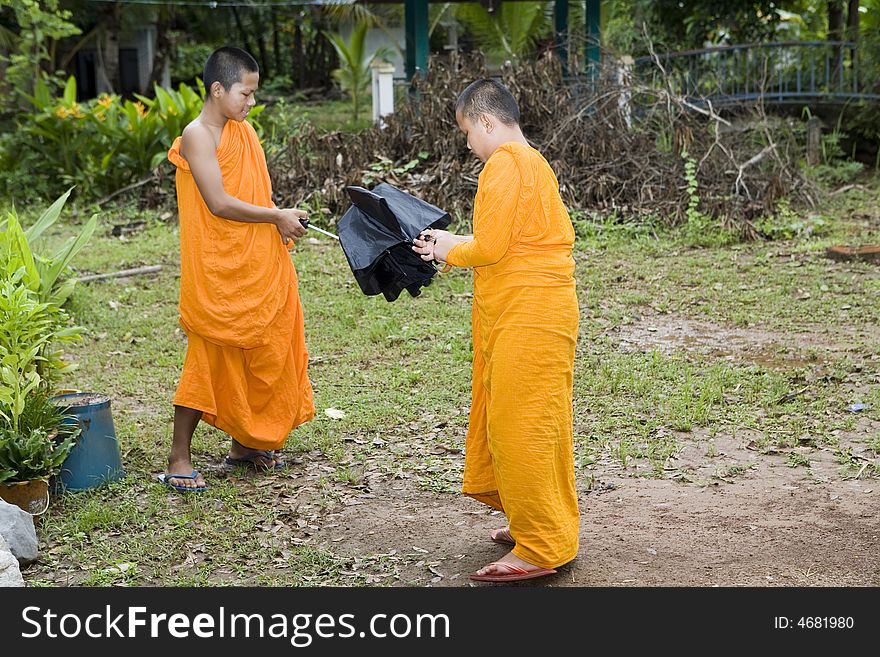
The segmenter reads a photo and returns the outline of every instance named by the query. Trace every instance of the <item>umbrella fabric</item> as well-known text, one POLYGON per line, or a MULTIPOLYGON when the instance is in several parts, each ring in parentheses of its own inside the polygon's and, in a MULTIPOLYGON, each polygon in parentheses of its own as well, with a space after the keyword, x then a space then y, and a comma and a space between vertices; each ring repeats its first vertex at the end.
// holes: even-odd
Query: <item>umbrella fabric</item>
POLYGON ((346 189, 353 204, 339 221, 337 227, 341 245, 357 282, 366 296, 382 293, 388 302, 396 300, 404 288, 414 297, 421 293, 421 288, 428 285, 437 271, 433 264, 423 261, 411 248, 413 240, 426 228, 446 228, 451 220, 449 213, 383 182, 371 191, 362 187, 350 186, 346 189))

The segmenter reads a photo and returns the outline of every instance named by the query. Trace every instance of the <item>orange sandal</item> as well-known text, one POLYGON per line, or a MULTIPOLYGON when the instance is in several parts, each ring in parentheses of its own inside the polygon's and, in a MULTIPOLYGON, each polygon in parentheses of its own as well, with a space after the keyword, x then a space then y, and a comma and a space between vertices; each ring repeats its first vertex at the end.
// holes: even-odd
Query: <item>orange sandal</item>
POLYGON ((499 567, 507 571, 505 574, 491 574, 479 575, 473 572, 470 576, 470 580, 490 582, 509 582, 527 580, 557 573, 556 569, 539 568, 535 570, 526 570, 517 566, 502 562, 493 562, 487 565, 499 567))
POLYGON ((490 540, 496 543, 504 545, 517 545, 511 534, 509 528, 501 528, 490 533, 490 540))

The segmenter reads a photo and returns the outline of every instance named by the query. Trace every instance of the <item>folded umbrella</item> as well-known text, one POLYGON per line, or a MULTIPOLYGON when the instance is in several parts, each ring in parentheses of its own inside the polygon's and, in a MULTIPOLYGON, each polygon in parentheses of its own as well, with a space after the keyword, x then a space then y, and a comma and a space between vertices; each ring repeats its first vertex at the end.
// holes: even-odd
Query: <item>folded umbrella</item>
POLYGON ((371 295, 382 293, 389 302, 397 299, 404 288, 414 297, 420 295, 422 287, 429 285, 437 270, 433 264, 425 261, 411 249, 414 239, 426 228, 446 228, 452 220, 448 212, 383 182, 371 190, 356 186, 346 187, 352 205, 337 224, 339 240, 356 280, 364 294, 371 295))

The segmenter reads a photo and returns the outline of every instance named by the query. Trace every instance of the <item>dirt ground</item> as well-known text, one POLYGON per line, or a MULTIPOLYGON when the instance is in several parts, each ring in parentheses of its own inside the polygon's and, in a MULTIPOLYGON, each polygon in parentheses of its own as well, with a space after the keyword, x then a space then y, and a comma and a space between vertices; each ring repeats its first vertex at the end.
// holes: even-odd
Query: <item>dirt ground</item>
MULTIPOLYGON (((670 463, 668 478, 638 477, 611 458, 593 464, 589 483, 582 470, 578 483, 581 512, 580 555, 556 575, 517 586, 870 586, 880 585, 880 482, 875 478, 846 476, 829 449, 805 448, 810 467, 788 467, 785 454, 756 452, 748 430, 732 435, 715 435, 713 453, 708 454, 706 437, 697 432, 676 436, 684 447, 670 463), (730 478, 717 475, 732 469, 738 473, 730 478)), ((488 540, 489 531, 504 524, 503 516, 466 497, 420 490, 412 479, 367 478, 360 496, 343 500, 343 509, 315 527, 307 542, 354 559, 359 568, 376 568, 376 584, 391 576, 394 586, 485 586, 468 580, 468 573, 503 555, 507 549, 488 540)), ((799 359, 804 349, 820 346, 830 352, 847 349, 829 335, 804 333, 797 336, 798 349, 780 349, 780 345, 793 344, 792 336, 744 329, 723 329, 710 323, 658 316, 646 317, 620 331, 620 349, 692 350, 759 362, 777 359, 781 367, 799 359)), ((838 435, 841 446, 848 446, 868 464, 877 457, 860 442, 864 436, 878 435, 880 423, 862 416, 851 435, 838 435)), ((843 344, 877 344, 878 334, 871 328, 868 333, 851 330, 843 344)))
MULTIPOLYGON (((838 443, 864 468, 843 470, 833 450, 824 446, 794 447, 810 466, 789 467, 790 450, 760 450, 760 436, 749 430, 715 434, 710 442, 707 428, 674 435, 681 449, 664 464, 663 477, 643 476, 650 465, 630 462, 626 468, 610 452, 577 473, 581 520, 579 556, 556 575, 514 585, 535 587, 790 586, 880 586, 880 479, 870 474, 878 456, 864 442, 880 434, 880 421, 861 414, 850 430, 837 432, 838 443)), ((305 575, 300 583, 314 586, 349 585, 438 587, 497 586, 469 581, 468 574, 505 554, 506 548, 489 540, 489 531, 506 524, 503 515, 457 493, 465 455, 443 443, 459 442, 429 422, 377 436, 345 436, 348 447, 370 447, 367 458, 351 460, 355 474, 350 481, 338 480, 339 464, 316 451, 288 458, 289 468, 276 474, 233 473, 219 465, 202 468, 208 480, 235 476, 236 486, 260 488, 263 502, 270 500, 279 513, 260 527, 260 544, 276 557, 243 574, 224 566, 212 571, 217 583, 253 584, 258 573, 276 576, 269 581, 287 581, 294 546, 315 547, 332 554, 345 569, 305 575), (407 460, 407 467, 394 466, 395 453, 407 460)), ((809 362, 812 369, 842 355, 865 365, 855 379, 839 383, 853 399, 880 383, 880 329, 810 329, 795 336, 752 329, 725 328, 703 321, 648 314, 614 331, 620 351, 657 349, 672 353, 691 352, 785 368, 809 362)), ((26 575, 70 586, 86 577, 81 564, 65 564, 59 568, 33 566, 26 575)), ((181 576, 199 569, 211 555, 204 545, 192 544, 187 559, 170 567, 181 576)), ((185 502, 169 492, 173 504, 185 502)))
MULTIPOLYGON (((609 471, 600 474, 597 490, 579 492, 582 512, 580 556, 554 576, 522 585, 538 586, 860 586, 880 584, 880 522, 876 512, 880 494, 876 481, 819 481, 785 465, 783 458, 770 456, 731 483, 708 486, 665 480, 628 477, 609 471)), ((339 555, 380 554, 395 561, 399 585, 428 586, 469 586, 468 573, 503 555, 506 549, 487 540, 489 531, 503 524, 503 517, 464 497, 440 496, 415 490, 412 485, 376 487, 366 503, 348 507, 335 518, 336 528, 319 530, 313 538, 339 555)), ((733 440, 718 447, 731 459, 755 459, 733 440)), ((836 468, 830 456, 812 467, 836 468)))

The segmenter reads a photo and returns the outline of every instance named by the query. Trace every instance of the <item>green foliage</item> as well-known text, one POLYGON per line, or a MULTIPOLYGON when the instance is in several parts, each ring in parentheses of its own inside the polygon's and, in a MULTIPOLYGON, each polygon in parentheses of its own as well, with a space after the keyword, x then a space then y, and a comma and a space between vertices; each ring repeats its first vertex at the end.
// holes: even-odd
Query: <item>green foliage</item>
POLYGON ((20 100, 19 95, 33 93, 36 83, 46 82, 47 76, 44 65, 53 66, 53 54, 51 50, 54 42, 67 37, 80 34, 80 29, 69 20, 72 16, 71 11, 59 8, 59 0, 4 0, 1 4, 11 8, 19 32, 9 30, 5 34, 9 47, 9 57, 0 57, 0 61, 6 61, 8 65, 4 79, 14 93, 0 96, 0 110, 9 110, 15 107, 20 100))
POLYGON ((54 380, 74 367, 62 360, 62 345, 80 339, 82 329, 71 324, 69 316, 61 307, 74 289, 75 279, 62 277, 69 269, 69 262, 86 244, 95 230, 97 219, 93 216, 77 235, 72 236, 49 258, 37 254, 33 248, 44 232, 56 222, 69 195, 70 189, 44 211, 33 225, 26 230, 22 227, 14 210, 9 210, 0 226, 0 352, 0 417, 13 433, 17 433, 28 396, 40 389, 47 389, 54 380))
POLYGON ((782 239, 805 238, 811 236, 818 236, 826 234, 830 228, 829 222, 820 215, 811 215, 804 217, 795 212, 787 199, 781 199, 778 203, 774 214, 763 218, 755 222, 755 227, 759 234, 768 239, 782 239))
POLYGON ((45 430, 52 434, 56 434, 61 440, 70 436, 74 438, 80 434, 81 429, 75 416, 66 413, 63 407, 56 403, 46 390, 38 389, 28 396, 22 413, 19 418, 19 431, 25 434, 41 429, 45 430))
POLYGON ((648 243, 656 239, 658 229, 661 224, 656 218, 646 217, 637 222, 623 220, 614 212, 606 214, 590 213, 574 210, 570 213, 577 240, 582 243, 597 247, 604 247, 616 244, 642 242, 648 243))
POLYGON ((0 471, 7 480, 16 481, 25 481, 41 479, 47 480, 60 472, 62 465, 75 444, 74 435, 67 435, 59 441, 55 440, 55 435, 42 428, 38 428, 26 433, 14 432, 6 428, 0 428, 0 471))
POLYGON ((298 93, 293 93, 294 85, 290 75, 277 75, 259 85, 259 93, 261 97, 281 97, 290 96, 302 98, 304 94, 298 93))
POLYGON ((682 157, 684 161, 684 176, 686 184, 686 191, 688 198, 688 205, 686 211, 688 229, 699 228, 703 222, 704 218, 698 209, 700 199, 698 193, 698 181, 696 175, 696 162, 686 151, 682 151, 682 157))
POLYGON ((59 473, 61 466, 81 433, 81 428, 74 416, 67 415, 62 408, 53 401, 45 390, 37 389, 27 395, 22 412, 19 417, 19 426, 16 431, 12 427, 0 425, 0 481, 24 481, 36 479, 46 479, 59 473))
POLYGON ((455 6, 455 16, 475 37, 482 51, 486 53, 491 61, 498 63, 507 59, 515 61, 532 52, 537 42, 551 33, 551 27, 548 13, 545 9, 545 2, 513 2, 503 3, 491 16, 481 4, 467 3, 455 6))
POLYGON ((69 370, 73 367, 61 361, 60 354, 54 347, 59 343, 68 343, 81 338, 81 328, 70 325, 68 314, 64 310, 50 303, 40 303, 22 281, 21 270, 0 284, 2 295, 0 299, 0 416, 14 431, 18 431, 27 396, 41 385, 47 386, 52 379, 69 370))
MULTIPOLYGON (((77 88, 75 79, 71 75, 60 96, 55 96, 45 82, 38 80, 33 95, 24 95, 32 109, 19 115, 20 130, 16 136, 0 142, 0 158, 4 172, 0 176, 0 186, 7 188, 4 195, 10 198, 17 190, 12 186, 24 178, 20 167, 27 166, 29 174, 67 186, 76 185, 85 197, 94 197, 114 191, 142 177, 164 160, 168 149, 185 125, 198 116, 203 103, 204 89, 200 81, 196 90, 182 83, 177 90, 154 87, 154 99, 138 96, 134 101, 107 94, 83 103, 76 102, 77 88), (19 163, 17 153, 33 153, 37 155, 19 163)), ((260 108, 255 108, 251 116, 257 116, 260 108)))
POLYGON ((621 0, 608 9, 608 20, 612 47, 633 46, 642 41, 642 24, 646 25, 651 39, 663 50, 675 50, 704 47, 708 44, 739 43, 748 43, 771 40, 784 18, 779 2, 772 0, 701 0, 694 2, 681 2, 677 0, 621 0))
POLYGON ((697 163, 684 149, 681 154, 684 164, 684 177, 688 202, 685 212, 685 222, 682 228, 683 237, 686 244, 693 246, 715 246, 724 244, 734 241, 734 236, 728 231, 723 230, 713 218, 706 215, 700 209, 699 183, 696 175, 697 163))
POLYGON ((169 35, 175 44, 174 56, 170 61, 170 76, 172 81, 186 82, 202 77, 205 63, 215 47, 202 42, 191 42, 189 34, 181 32, 171 32, 169 35))
POLYGON ((416 158, 402 164, 396 166, 389 158, 382 157, 370 166, 370 171, 364 174, 362 181, 362 185, 371 186, 382 181, 388 176, 394 177, 403 175, 411 171, 419 166, 424 161, 431 155, 426 151, 420 151, 416 158))
MULTIPOLYGON (((822 134, 820 143, 821 151, 821 162, 816 165, 805 165, 805 171, 806 175, 821 183, 831 186, 839 186, 852 181, 864 168, 863 164, 850 158, 843 148, 843 144, 848 138, 847 132, 842 129, 842 125, 845 114, 841 112, 833 130, 822 134)), ((811 114, 809 108, 804 107, 803 116, 807 119, 811 114)))
POLYGON ((307 125, 313 127, 319 133, 343 131, 348 132, 360 132, 372 126, 372 117, 365 113, 356 121, 352 118, 353 104, 350 99, 311 101, 300 101, 281 98, 267 107, 261 118, 262 134, 268 158, 272 152, 282 151, 287 148, 299 148, 298 141, 300 134, 307 125))
POLYGON ((299 137, 305 125, 309 122, 302 107, 296 105, 283 98, 281 98, 272 104, 267 106, 261 117, 262 134, 264 139, 263 143, 267 158, 271 159, 289 148, 295 147, 299 142, 299 137))
POLYGON ((817 165, 805 167, 805 171, 808 176, 820 182, 830 186, 837 186, 845 184, 852 181, 864 168, 863 164, 857 161, 851 160, 837 160, 830 163, 821 163, 817 165))
POLYGON ((353 104, 353 119, 357 122, 362 100, 371 82, 372 75, 370 67, 373 61, 377 58, 386 57, 389 52, 387 48, 381 48, 372 54, 367 55, 365 47, 365 39, 368 26, 367 22, 360 21, 354 27, 348 43, 337 33, 331 33, 327 36, 337 53, 340 63, 340 67, 333 71, 333 75, 342 90, 351 96, 353 104))
POLYGON ((62 275, 68 273, 71 260, 89 241, 97 225, 97 215, 93 215, 76 236, 71 237, 54 253, 48 256, 38 255, 34 249, 44 231, 56 222, 71 192, 69 189, 43 212, 35 223, 25 231, 22 227, 14 209, 8 210, 5 219, 0 222, 0 273, 7 279, 21 270, 21 280, 35 294, 38 301, 52 304, 58 307, 63 305, 71 293, 76 282, 75 278, 62 279, 62 275))

